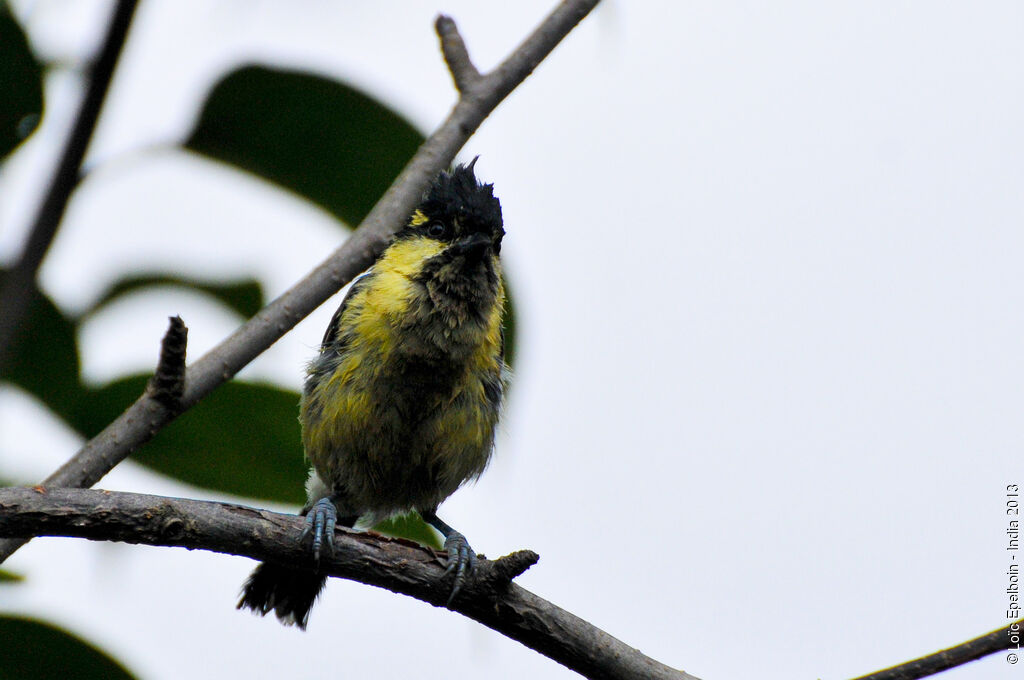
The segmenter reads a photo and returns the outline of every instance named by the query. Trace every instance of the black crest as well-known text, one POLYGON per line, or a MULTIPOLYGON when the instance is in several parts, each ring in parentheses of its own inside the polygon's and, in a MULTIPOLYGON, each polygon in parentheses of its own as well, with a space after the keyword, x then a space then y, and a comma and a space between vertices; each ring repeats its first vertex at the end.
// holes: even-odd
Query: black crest
POLYGON ((420 208, 427 216, 437 219, 448 219, 457 218, 464 231, 485 231, 496 232, 502 229, 503 223, 500 202, 493 194, 493 185, 480 183, 473 172, 477 158, 467 165, 458 165, 452 171, 440 173, 426 193, 420 208))

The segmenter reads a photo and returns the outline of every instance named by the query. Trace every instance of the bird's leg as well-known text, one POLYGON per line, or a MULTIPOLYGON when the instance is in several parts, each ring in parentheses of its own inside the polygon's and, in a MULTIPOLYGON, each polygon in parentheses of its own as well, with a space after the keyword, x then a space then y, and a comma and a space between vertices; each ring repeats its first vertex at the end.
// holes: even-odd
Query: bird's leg
POLYGON ((301 537, 302 541, 312 532, 312 548, 315 566, 319 566, 321 551, 326 539, 327 554, 333 554, 335 530, 336 525, 340 523, 344 526, 353 526, 357 518, 344 518, 339 522, 336 503, 337 496, 322 497, 304 510, 306 517, 306 526, 301 537))
POLYGON ((446 575, 454 574, 454 581, 446 606, 450 606, 461 589, 465 581, 467 573, 472 571, 476 562, 476 555, 464 535, 452 528, 438 517, 435 510, 419 512, 424 520, 443 534, 445 538, 444 546, 448 556, 446 575))

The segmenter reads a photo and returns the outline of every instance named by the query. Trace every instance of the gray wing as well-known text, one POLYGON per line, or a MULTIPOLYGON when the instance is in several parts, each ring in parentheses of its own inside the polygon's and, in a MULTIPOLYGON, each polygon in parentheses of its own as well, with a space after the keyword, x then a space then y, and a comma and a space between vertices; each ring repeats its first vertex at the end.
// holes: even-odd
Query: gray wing
POLYGON ((340 354, 345 350, 348 340, 341 332, 341 320, 348 305, 358 291, 366 284, 368 273, 356 280, 352 285, 334 314, 326 330, 321 344, 320 353, 307 365, 307 375, 304 386, 304 392, 307 396, 312 393, 319 381, 329 374, 335 369, 340 354))
POLYGON ((344 338, 337 337, 342 317, 350 301, 358 291, 364 287, 371 272, 368 272, 354 281, 332 318, 325 332, 321 345, 321 353, 328 351, 328 346, 332 343, 342 343, 341 346, 335 345, 333 348, 336 352, 344 348, 344 338))

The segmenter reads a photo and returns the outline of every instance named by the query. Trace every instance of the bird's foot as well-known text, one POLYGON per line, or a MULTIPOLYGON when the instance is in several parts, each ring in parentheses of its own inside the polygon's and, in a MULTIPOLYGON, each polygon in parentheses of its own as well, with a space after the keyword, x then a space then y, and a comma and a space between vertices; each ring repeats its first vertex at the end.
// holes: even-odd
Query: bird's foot
POLYGON ((333 553, 334 544, 335 528, 337 521, 337 509, 330 498, 320 498, 309 510, 306 516, 306 526, 302 535, 303 540, 312 533, 312 548, 315 565, 319 566, 321 551, 326 540, 327 554, 333 553))
POLYGON ((445 606, 450 606, 465 583, 468 574, 473 571, 476 563, 476 555, 464 535, 456 531, 450 531, 445 540, 444 547, 448 556, 448 562, 445 575, 455 574, 451 592, 445 606))

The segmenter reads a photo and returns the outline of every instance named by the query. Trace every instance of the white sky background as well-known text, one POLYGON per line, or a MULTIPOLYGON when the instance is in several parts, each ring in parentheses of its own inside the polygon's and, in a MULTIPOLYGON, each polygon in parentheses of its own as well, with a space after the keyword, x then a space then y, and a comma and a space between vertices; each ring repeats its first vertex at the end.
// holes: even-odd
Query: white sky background
MULTIPOLYGON (((518 582, 655 657, 705 678, 844 678, 949 646, 1007 623, 1005 485, 1023 484, 1021 414, 1024 407, 1023 231, 1024 6, 1017 2, 716 2, 605 3, 496 111, 465 149, 502 200, 508 234, 503 252, 521 318, 517 375, 494 464, 481 481, 450 498, 441 514, 490 557, 529 546, 542 557, 518 582)), ((443 119, 455 97, 431 27, 438 9, 454 15, 478 66, 489 69, 534 27, 553 3, 304 2, 143 2, 89 158, 101 167, 78 191, 42 275, 45 288, 64 306, 81 308, 125 267, 175 266, 191 274, 258 275, 275 297, 338 246, 341 234, 324 213, 264 184, 174 151, 136 152, 183 138, 208 87, 230 68, 250 60, 315 69, 363 87, 429 131, 443 119)), ((305 634, 233 610, 250 560, 197 552, 49 539, 35 541, 5 565, 30 576, 27 585, 0 589, 0 610, 50 617, 95 641, 145 679, 252 677, 576 678, 548 659, 455 614, 359 584, 332 580, 305 634)), ((190 327, 190 357, 199 357, 238 324, 235 317, 197 296, 164 293, 123 301, 84 330, 84 374, 96 382, 152 367, 168 314, 181 313, 190 327)), ((13 258, 77 96, 74 78, 50 79, 47 124, 0 175, 0 260, 13 258)), ((34 481, 51 472, 79 443, 27 397, 0 389, 0 470, 34 481)), ((109 2, 43 0, 17 3, 34 41, 47 57, 77 62, 95 46, 109 2)), ((242 373, 297 388, 337 300, 331 301, 242 373)), ((210 491, 179 486, 126 463, 102 481, 103 488, 208 498, 210 491)), ((946 674, 951 680, 1019 677, 1001 654, 946 674)))

